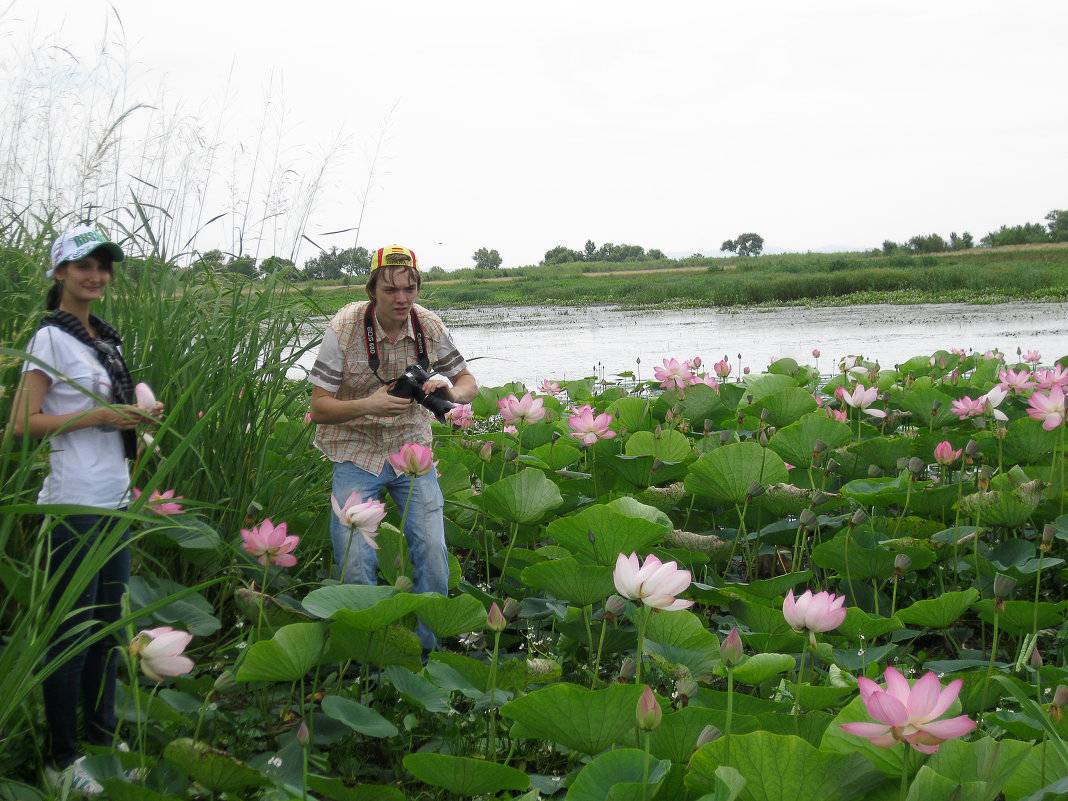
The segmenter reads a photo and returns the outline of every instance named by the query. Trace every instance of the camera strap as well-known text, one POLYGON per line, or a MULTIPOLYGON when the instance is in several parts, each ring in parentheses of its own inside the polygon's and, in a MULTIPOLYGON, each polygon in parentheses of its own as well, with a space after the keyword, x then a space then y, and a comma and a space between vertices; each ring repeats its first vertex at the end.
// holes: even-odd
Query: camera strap
MULTIPOLYGON (((374 317, 374 304, 370 304, 367 308, 364 319, 364 330, 368 364, 377 379, 383 384, 388 385, 392 383, 382 379, 378 372, 380 362, 374 317)), ((423 370, 429 372, 430 365, 424 332, 419 322, 417 315, 414 308, 409 311, 417 350, 417 362, 423 370)))

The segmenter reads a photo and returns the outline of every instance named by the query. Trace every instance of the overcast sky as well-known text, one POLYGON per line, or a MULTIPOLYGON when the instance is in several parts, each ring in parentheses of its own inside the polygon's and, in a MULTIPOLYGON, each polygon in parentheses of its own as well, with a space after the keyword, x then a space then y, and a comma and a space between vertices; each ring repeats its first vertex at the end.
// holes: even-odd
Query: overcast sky
MULTIPOLYGON (((195 117, 227 145, 253 151, 271 134, 272 161, 303 181, 326 165, 325 178, 307 217, 307 234, 325 246, 351 247, 357 234, 325 235, 362 223, 357 244, 372 248, 397 241, 418 251, 423 266, 468 267, 477 247, 496 248, 506 267, 536 263, 556 244, 581 249, 587 239, 679 252, 715 252, 722 241, 752 230, 774 249, 815 250, 836 247, 870 248, 918 234, 971 231, 976 240, 1002 224, 1039 223, 1052 208, 1068 208, 1068 46, 1068 4, 1062 0, 871 2, 697 2, 425 2, 337 2, 86 0, 15 0, 0 16, 1 47, 48 41, 88 61, 104 42, 122 41, 126 98, 195 117)), ((234 224, 224 219, 205 231, 199 247, 227 247, 234 224)), ((220 168, 213 181, 237 181, 220 168)), ((205 218, 228 210, 216 201, 205 218)))

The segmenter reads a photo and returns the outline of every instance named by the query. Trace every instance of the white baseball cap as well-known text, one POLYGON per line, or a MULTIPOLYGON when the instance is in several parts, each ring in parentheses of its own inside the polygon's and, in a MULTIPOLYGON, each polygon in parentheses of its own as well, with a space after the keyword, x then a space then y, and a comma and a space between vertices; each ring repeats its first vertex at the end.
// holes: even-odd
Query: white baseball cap
POLYGON ((120 262, 124 260, 123 250, 116 244, 108 240, 92 226, 86 225, 80 225, 69 229, 55 240, 51 249, 51 266, 46 272, 46 277, 52 278, 57 267, 64 262, 81 260, 91 253, 99 249, 104 249, 108 254, 113 262, 120 262))

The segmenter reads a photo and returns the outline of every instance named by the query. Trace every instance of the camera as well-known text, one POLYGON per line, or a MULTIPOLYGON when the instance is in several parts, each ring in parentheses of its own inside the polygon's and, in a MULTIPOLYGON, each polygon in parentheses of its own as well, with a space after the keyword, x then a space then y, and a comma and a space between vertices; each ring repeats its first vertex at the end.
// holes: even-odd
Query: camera
POLYGON ((428 394, 422 390, 422 385, 431 378, 424 369, 416 363, 407 367, 404 372, 387 392, 391 395, 396 397, 414 400, 432 413, 441 424, 447 423, 445 415, 456 405, 436 393, 428 394))

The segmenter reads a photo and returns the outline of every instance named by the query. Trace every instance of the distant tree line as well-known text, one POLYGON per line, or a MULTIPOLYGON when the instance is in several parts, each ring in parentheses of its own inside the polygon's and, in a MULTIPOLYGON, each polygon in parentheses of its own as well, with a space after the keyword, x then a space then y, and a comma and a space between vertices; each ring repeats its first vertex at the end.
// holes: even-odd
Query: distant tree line
MULTIPOLYGON (((1052 210, 1045 216, 1046 226, 1039 223, 1029 223, 1013 226, 1002 225, 997 231, 992 231, 980 239, 979 244, 985 247, 992 247, 1010 245, 1035 244, 1068 241, 1068 210, 1052 210)), ((948 241, 936 233, 914 236, 904 243, 898 243, 888 240, 883 242, 882 253, 887 254, 904 251, 919 253, 934 253, 968 249, 975 246, 972 235, 966 231, 960 235, 953 231, 948 241)))
POLYGON ((251 278, 267 276, 282 272, 295 281, 320 280, 342 280, 348 277, 363 275, 370 273, 371 255, 363 246, 345 249, 332 248, 306 260, 303 269, 297 268, 292 260, 276 256, 269 257, 258 263, 254 257, 246 255, 235 256, 223 254, 221 250, 210 250, 201 255, 196 264, 216 272, 247 276, 251 278))
POLYGON ((582 251, 573 250, 563 245, 559 245, 546 252, 541 264, 548 265, 581 262, 634 262, 664 260, 665 256, 661 250, 654 248, 647 251, 641 246, 636 245, 605 243, 598 247, 592 239, 587 241, 582 251))

